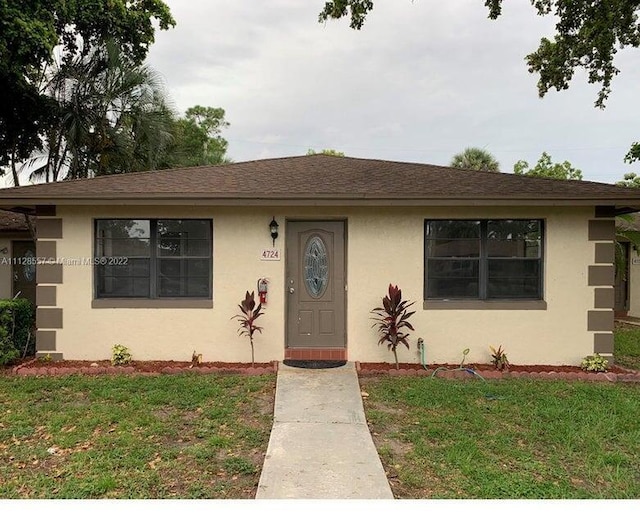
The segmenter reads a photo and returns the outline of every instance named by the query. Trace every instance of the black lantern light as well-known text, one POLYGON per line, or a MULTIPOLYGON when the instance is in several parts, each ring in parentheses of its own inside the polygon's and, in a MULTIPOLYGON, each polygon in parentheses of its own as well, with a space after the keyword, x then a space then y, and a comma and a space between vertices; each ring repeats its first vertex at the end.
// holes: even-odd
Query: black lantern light
POLYGON ((279 224, 275 221, 275 215, 269 225, 270 233, 273 240, 273 245, 275 248, 275 240, 276 240, 278 236, 278 232, 279 224))

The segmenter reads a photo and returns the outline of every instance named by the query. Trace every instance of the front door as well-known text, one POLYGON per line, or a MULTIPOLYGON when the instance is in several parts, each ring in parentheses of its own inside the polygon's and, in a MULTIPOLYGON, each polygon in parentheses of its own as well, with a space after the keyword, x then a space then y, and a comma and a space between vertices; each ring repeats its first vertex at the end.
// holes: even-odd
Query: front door
POLYGON ((12 246, 13 270, 13 287, 12 292, 14 297, 29 299, 35 306, 36 286, 36 253, 34 241, 14 241, 12 246))
POLYGON ((346 348, 345 292, 345 223, 341 221, 293 221, 287 223, 286 242, 286 285, 287 307, 287 348, 303 349, 346 348))

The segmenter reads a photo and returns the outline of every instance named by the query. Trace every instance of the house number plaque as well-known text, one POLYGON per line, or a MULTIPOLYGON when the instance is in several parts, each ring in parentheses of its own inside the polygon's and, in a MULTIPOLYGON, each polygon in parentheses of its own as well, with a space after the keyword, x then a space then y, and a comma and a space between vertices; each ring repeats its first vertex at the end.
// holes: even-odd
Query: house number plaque
POLYGON ((265 261, 277 261, 281 260, 280 249, 274 248, 268 248, 261 251, 260 260, 265 261))

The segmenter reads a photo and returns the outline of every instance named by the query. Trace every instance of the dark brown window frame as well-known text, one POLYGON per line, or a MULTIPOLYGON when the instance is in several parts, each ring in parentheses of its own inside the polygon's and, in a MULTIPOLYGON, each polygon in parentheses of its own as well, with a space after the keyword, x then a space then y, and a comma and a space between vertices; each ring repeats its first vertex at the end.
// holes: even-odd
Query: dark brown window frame
MULTIPOLYGON (((213 304, 213 220, 208 218, 160 217, 156 218, 142 217, 106 217, 94 219, 93 235, 94 249, 94 258, 100 258, 99 251, 98 221, 119 220, 132 220, 149 221, 150 233, 149 279, 149 296, 105 296, 99 294, 99 279, 98 274, 99 266, 95 265, 93 272, 94 279, 92 308, 133 307, 169 308, 174 307, 201 308, 211 308, 213 304), (183 221, 194 220, 208 222, 209 228, 210 253, 208 257, 195 257, 203 259, 207 258, 209 263, 208 274, 208 296, 160 296, 157 289, 159 277, 157 267, 158 261, 165 257, 159 256, 157 252, 158 245, 157 222, 163 220, 179 220, 183 221)), ((194 257, 179 257, 187 260, 194 257)))
POLYGON ((507 218, 428 218, 424 219, 423 236, 423 309, 470 310, 478 309, 489 310, 543 310, 548 307, 544 299, 545 250, 546 236, 546 224, 544 218, 522 218, 511 217, 507 218), (494 221, 511 221, 537 221, 540 225, 540 251, 538 259, 540 264, 538 288, 539 292, 537 298, 527 297, 514 297, 486 298, 486 288, 488 281, 487 267, 489 259, 486 246, 487 238, 487 223, 494 221), (427 293, 428 283, 427 230, 427 223, 435 221, 477 221, 481 223, 480 248, 479 262, 480 266, 478 278, 479 292, 480 297, 429 297, 427 293))

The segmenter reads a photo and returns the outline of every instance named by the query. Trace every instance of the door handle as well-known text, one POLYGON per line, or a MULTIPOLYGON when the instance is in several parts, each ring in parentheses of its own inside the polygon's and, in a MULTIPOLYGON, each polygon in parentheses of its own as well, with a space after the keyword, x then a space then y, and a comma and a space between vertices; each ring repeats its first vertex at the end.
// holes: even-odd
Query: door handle
POLYGON ((293 287, 290 287, 289 289, 289 293, 292 294, 294 294, 295 290, 293 287))

